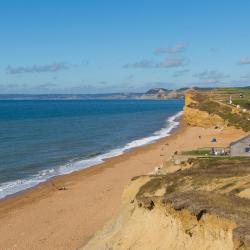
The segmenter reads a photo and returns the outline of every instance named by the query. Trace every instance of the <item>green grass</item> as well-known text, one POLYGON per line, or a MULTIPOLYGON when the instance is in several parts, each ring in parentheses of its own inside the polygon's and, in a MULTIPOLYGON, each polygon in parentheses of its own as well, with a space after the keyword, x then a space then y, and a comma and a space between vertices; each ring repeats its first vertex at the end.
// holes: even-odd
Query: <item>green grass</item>
POLYGON ((244 108, 249 109, 250 109, 250 100, 244 99, 235 99, 234 101, 233 99, 233 104, 238 105, 239 105, 244 108))
POLYGON ((197 150, 185 151, 180 154, 185 155, 192 155, 196 156, 194 155, 203 156, 208 155, 212 152, 208 149, 199 149, 197 150))

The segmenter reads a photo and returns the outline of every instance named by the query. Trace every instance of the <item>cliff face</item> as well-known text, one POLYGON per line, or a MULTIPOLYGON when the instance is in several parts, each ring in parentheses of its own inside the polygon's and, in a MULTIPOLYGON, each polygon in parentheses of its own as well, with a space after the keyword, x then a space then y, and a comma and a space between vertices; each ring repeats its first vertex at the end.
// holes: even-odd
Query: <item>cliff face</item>
POLYGON ((105 227, 103 231, 92 240, 89 243, 84 249, 87 250, 99 249, 106 250, 110 249, 117 250, 150 250, 155 249, 164 250, 168 249, 183 250, 219 249, 224 250, 228 250, 233 249, 232 232, 233 225, 229 222, 225 220, 220 220, 215 217, 208 217, 203 219, 201 223, 197 223, 195 217, 185 212, 177 213, 174 211, 157 205, 152 211, 138 207, 132 204, 123 209, 116 221, 114 221, 105 227), (192 227, 193 229, 189 232, 192 227))
POLYGON ((225 97, 222 91, 204 92, 191 91, 186 94, 186 102, 184 110, 184 118, 189 125, 196 126, 206 127, 217 126, 233 126, 237 128, 240 128, 246 132, 250 131, 250 112, 246 110, 237 107, 233 105, 226 101, 229 97, 225 97))
POLYGON ((235 249, 250 249, 250 209, 250 186, 249 182, 250 170, 250 163, 248 159, 230 158, 205 158, 203 159, 194 159, 188 163, 189 165, 179 171, 168 173, 161 170, 161 174, 137 177, 133 179, 125 191, 123 197, 123 206, 119 215, 110 222, 99 232, 93 237, 83 249, 87 250, 98 249, 129 249, 134 250, 169 249, 186 250, 220 249, 224 250, 235 249))
POLYGON ((208 112, 200 110, 196 108, 192 108, 192 104, 194 104, 198 102, 194 100, 194 97, 196 93, 192 91, 190 91, 186 93, 185 98, 184 115, 184 119, 187 123, 188 124, 192 126, 198 126, 208 128, 206 127, 220 126, 224 126, 228 123, 219 116, 215 114, 209 114, 208 112))

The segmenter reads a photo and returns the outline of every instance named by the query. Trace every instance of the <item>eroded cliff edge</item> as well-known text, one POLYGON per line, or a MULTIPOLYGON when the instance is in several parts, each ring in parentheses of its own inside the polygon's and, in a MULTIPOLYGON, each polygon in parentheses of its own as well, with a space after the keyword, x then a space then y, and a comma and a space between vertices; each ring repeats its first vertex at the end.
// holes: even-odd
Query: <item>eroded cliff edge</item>
MULTIPOLYGON (((207 112, 196 107, 198 103, 198 98, 197 95, 199 94, 193 91, 189 91, 188 93, 187 91, 185 98, 184 115, 184 119, 186 123, 192 126, 198 126, 208 128, 208 127, 217 126, 222 126, 226 125, 226 121, 216 114, 210 114, 207 112)), ((202 95, 199 98, 204 100, 206 97, 202 95)))
POLYGON ((200 249, 250 249, 250 163, 247 158, 243 159, 233 158, 229 160, 226 158, 219 158, 215 159, 205 158, 203 159, 194 159, 180 171, 155 175, 135 177, 125 191, 123 197, 124 206, 118 216, 110 222, 93 238, 88 243, 83 249, 200 249))
MULTIPOLYGON (((240 107, 240 105, 233 105, 233 103, 230 104, 231 93, 223 92, 219 90, 218 91, 214 90, 215 91, 206 92, 188 91, 185 96, 184 119, 189 125, 194 126, 206 127, 206 128, 215 126, 219 127, 232 126, 242 129, 247 132, 250 131, 250 110, 240 107)), ((249 102, 248 97, 244 100, 249 102)))
MULTIPOLYGON (((250 249, 250 161, 248 157, 216 157, 204 156, 191 158, 177 167, 173 161, 166 162, 163 166, 152 174, 133 178, 124 192, 122 209, 118 215, 108 223, 82 249, 114 249, 148 250, 155 249, 199 250, 208 249, 250 249)), ((189 125, 203 127, 217 127, 234 126, 247 130, 249 123, 242 124, 238 119, 246 116, 240 111, 216 101, 210 99, 207 95, 192 92, 187 94, 184 112, 184 118, 189 125)))

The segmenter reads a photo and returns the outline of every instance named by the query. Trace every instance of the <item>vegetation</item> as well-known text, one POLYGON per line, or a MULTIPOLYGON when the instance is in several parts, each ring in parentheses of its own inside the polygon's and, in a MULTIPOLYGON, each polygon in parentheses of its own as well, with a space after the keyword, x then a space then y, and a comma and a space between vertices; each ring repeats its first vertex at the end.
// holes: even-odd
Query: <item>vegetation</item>
POLYGON ((244 99, 236 99, 234 100, 233 101, 234 106, 235 105, 239 105, 244 108, 250 110, 250 100, 244 99))
MULTIPOLYGON (((202 93, 198 93, 193 96, 193 98, 194 102, 189 105, 189 107, 198 109, 202 111, 204 111, 212 115, 217 115, 219 116, 227 122, 229 126, 234 126, 238 128, 242 128, 245 132, 250 131, 250 114, 247 112, 245 113, 240 110, 236 112, 232 109, 236 107, 234 107, 224 103, 221 101, 217 101, 216 98, 212 98, 216 95, 215 94, 207 93, 206 94, 202 93)), ((246 106, 250 105, 249 102, 250 99, 243 98, 245 99, 240 99, 241 104, 243 104, 246 106)), ((218 92, 215 92, 217 97, 218 100, 218 92)), ((219 94, 221 91, 220 89, 219 94)), ((246 90, 249 91, 250 93, 250 90, 246 90)), ((226 92, 221 92, 224 93, 226 92)))
POLYGON ((180 154, 185 155, 189 155, 193 156, 191 155, 198 156, 205 156, 210 154, 211 152, 211 150, 207 149, 196 149, 198 150, 185 151, 180 154))
POLYGON ((248 239, 250 236, 250 184, 249 179, 245 177, 250 175, 250 162, 248 157, 220 157, 218 158, 209 157, 205 158, 198 158, 192 159, 192 167, 176 172, 163 175, 151 176, 149 181, 140 188, 136 196, 136 199, 139 206, 150 210, 154 209, 155 205, 160 202, 163 206, 170 206, 177 211, 183 210, 187 210, 196 217, 199 221, 205 213, 211 214, 234 221, 236 224, 233 234, 234 239, 241 241, 242 249, 249 248, 250 244, 248 239), (164 194, 160 196, 158 190, 165 190, 164 194))

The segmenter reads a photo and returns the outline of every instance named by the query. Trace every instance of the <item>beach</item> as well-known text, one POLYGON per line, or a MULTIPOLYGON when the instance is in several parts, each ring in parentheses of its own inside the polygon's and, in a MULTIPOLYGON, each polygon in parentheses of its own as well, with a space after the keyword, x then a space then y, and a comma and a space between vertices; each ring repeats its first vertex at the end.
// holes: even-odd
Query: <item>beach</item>
POLYGON ((198 127, 189 127, 182 121, 180 126, 173 134, 154 143, 137 148, 122 155, 108 159, 103 163, 93 167, 66 175, 55 178, 34 188, 4 200, 0 201, 0 232, 1 238, 0 245, 0 249, 76 249, 84 245, 91 236, 98 230, 113 216, 119 211, 123 189, 129 182, 132 177, 149 173, 156 167, 160 166, 164 160, 168 160, 172 156, 175 151, 195 149, 196 148, 214 146, 228 146, 229 143, 243 136, 245 132, 232 128, 225 128, 224 130, 214 129, 206 129, 198 127), (214 136, 217 140, 216 144, 210 142, 214 136))
POLYGON ((46 0, 36 1, 0 0, 1 21, 0 68, 0 250, 250 250, 250 56, 248 32, 250 1, 94 1, 46 0))

